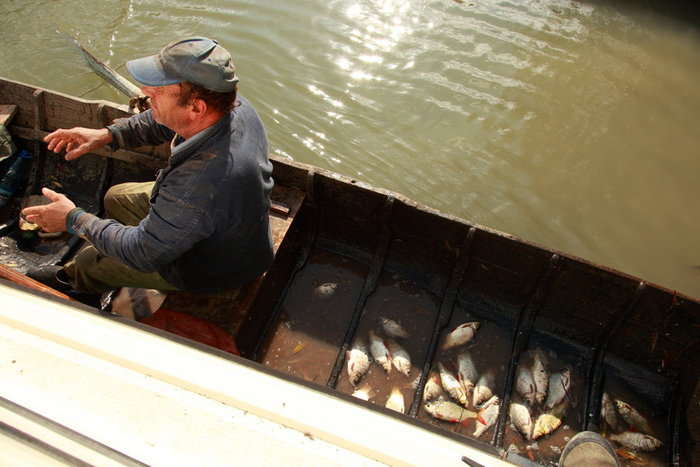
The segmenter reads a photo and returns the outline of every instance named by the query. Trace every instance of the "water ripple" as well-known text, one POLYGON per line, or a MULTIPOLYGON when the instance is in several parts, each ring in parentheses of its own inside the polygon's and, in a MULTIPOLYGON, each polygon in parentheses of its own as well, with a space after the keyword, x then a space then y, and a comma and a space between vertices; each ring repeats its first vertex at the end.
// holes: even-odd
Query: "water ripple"
POLYGON ((682 268, 683 258, 694 257, 694 264, 700 264, 697 236, 700 218, 688 215, 698 204, 696 177, 700 96, 700 34, 697 28, 653 14, 637 1, 635 11, 622 10, 622 2, 586 2, 578 0, 305 0, 210 0, 205 4, 192 0, 107 0, 89 3, 82 0, 10 0, 4 10, 0 64, 4 76, 76 95, 124 102, 124 98, 93 74, 54 26, 78 35, 89 48, 123 74, 127 59, 154 53, 179 35, 204 35, 216 38, 231 51, 241 79, 240 92, 252 101, 264 121, 273 153, 337 171, 368 183, 396 190, 419 202, 543 243, 654 279, 671 276, 677 287, 698 291, 682 268), (667 226, 672 226, 675 242, 667 242, 667 226))

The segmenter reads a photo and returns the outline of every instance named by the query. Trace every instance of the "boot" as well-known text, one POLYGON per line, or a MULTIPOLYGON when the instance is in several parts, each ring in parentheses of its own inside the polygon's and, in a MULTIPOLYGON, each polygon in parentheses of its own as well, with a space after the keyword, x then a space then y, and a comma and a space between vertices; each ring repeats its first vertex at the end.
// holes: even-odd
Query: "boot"
POLYGON ((69 278, 62 266, 52 265, 46 265, 44 266, 34 267, 29 269, 26 274, 30 278, 42 283, 60 292, 65 293, 73 289, 70 283, 69 278))
POLYGON ((572 437, 563 450, 559 462, 559 467, 620 467, 621 465, 618 458, 609 442, 596 432, 590 431, 583 431, 572 437))

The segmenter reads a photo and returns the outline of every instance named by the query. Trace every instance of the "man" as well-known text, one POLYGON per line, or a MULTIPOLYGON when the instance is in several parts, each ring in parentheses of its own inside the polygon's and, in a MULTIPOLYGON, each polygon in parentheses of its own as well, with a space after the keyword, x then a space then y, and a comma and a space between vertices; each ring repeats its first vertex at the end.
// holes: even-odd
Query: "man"
POLYGON ((70 231, 90 243, 62 268, 57 266, 40 268, 28 272, 29 276, 62 290, 73 288, 81 292, 100 293, 124 286, 209 293, 240 286, 263 273, 274 260, 268 214, 273 183, 265 130, 253 107, 237 93, 238 78, 229 53, 214 40, 201 37, 190 37, 170 43, 157 55, 130 61, 126 65, 134 79, 143 85, 142 92, 150 98, 151 109, 102 129, 60 129, 45 137, 49 150, 56 152, 66 151, 66 161, 108 145, 115 149, 154 145, 170 141, 171 153, 167 167, 159 171, 155 182, 116 185, 105 194, 104 205, 107 219, 101 219, 78 208, 65 196, 44 187, 43 192, 52 204, 23 209, 24 216, 48 232, 70 231))

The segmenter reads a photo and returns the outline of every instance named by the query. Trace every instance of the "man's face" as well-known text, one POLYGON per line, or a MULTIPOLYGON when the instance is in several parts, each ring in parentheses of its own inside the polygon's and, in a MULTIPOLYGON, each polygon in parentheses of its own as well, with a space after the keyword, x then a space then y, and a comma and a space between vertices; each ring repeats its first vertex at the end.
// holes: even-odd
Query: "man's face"
POLYGON ((150 98, 154 120, 179 133, 183 125, 188 125, 189 121, 187 117, 190 104, 182 105, 179 104, 181 90, 179 83, 174 85, 160 86, 157 87, 143 86, 141 90, 144 94, 150 98))

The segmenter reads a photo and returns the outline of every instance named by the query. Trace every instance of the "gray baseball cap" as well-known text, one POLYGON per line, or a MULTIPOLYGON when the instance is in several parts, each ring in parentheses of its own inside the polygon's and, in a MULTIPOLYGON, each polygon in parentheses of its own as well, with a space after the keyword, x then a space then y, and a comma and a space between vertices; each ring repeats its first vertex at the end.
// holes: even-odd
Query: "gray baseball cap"
POLYGON ((239 80, 235 73, 235 69, 229 52, 219 45, 217 41, 202 37, 189 37, 172 42, 162 49, 159 54, 126 62, 127 69, 136 81, 146 86, 162 86, 187 82, 192 82, 212 91, 219 92, 229 92, 234 90, 239 80))

